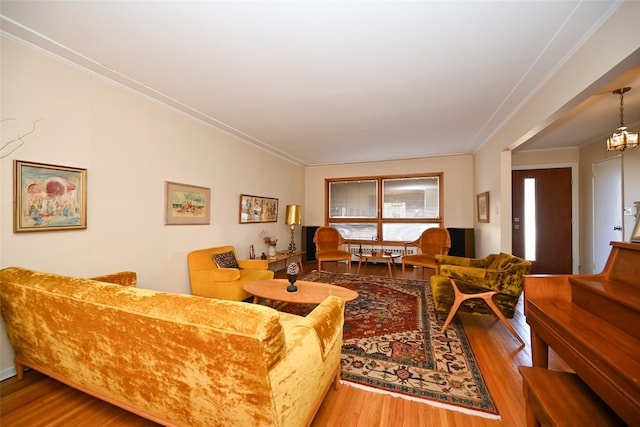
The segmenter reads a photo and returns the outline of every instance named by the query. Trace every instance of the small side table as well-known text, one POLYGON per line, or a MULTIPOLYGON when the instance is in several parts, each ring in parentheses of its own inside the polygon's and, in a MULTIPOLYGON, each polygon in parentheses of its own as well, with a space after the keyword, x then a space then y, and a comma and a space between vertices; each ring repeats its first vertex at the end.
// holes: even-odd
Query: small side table
POLYGON ((377 252, 374 254, 370 252, 363 252, 361 253, 356 253, 359 259, 358 266, 357 274, 359 274, 361 266, 363 259, 365 262, 365 270, 369 259, 370 260, 382 260, 386 261, 390 277, 393 277, 392 268, 395 270, 395 259, 400 257, 401 255, 397 253, 392 253, 387 255, 382 252, 377 252))
POLYGON ((306 253, 306 251, 296 251, 291 253, 283 252, 277 254, 275 258, 267 258, 269 266, 278 262, 285 261, 285 270, 287 266, 286 260, 297 258, 297 263, 299 266, 300 274, 302 274, 303 270, 302 255, 306 253))

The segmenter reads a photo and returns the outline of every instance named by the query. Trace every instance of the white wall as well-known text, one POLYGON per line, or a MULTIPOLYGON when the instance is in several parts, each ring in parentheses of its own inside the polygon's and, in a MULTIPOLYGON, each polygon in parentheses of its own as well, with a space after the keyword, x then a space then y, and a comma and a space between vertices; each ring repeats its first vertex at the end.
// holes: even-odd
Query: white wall
MULTIPOLYGON (((34 133, 25 137, 23 145, 0 162, 0 267, 15 266, 72 276, 87 277, 123 270, 133 270, 138 273, 139 287, 181 293, 190 293, 186 255, 191 250, 227 244, 236 245, 240 257, 248 257, 250 243, 255 245, 258 254, 266 248, 258 236, 262 228, 279 237, 281 249, 285 249, 290 239, 290 230, 284 223, 285 204, 303 204, 304 169, 191 118, 14 41, 3 38, 1 47, 2 69, 1 119, 16 118, 2 123, 2 143, 30 131, 34 121, 40 119, 34 133), (12 227, 13 159, 84 168, 88 169, 88 226, 87 230, 21 233, 15 234, 12 227), (164 226, 164 181, 171 181, 208 187, 212 190, 211 225, 164 226), (238 224, 239 197, 241 193, 279 198, 279 218, 277 223, 257 224, 238 224)), ((12 368, 12 354, 3 325, 0 334, 0 373, 3 379, 12 368)))
POLYGON ((473 160, 471 155, 445 157, 363 163, 357 163, 311 167, 307 167, 305 173, 305 207, 303 225, 320 226, 325 224, 325 213, 324 209, 325 193, 325 179, 332 178, 411 174, 443 172, 445 227, 469 228, 473 227, 475 212, 475 201, 473 193, 473 160))
POLYGON ((640 14, 640 2, 625 1, 617 10, 585 44, 577 48, 576 52, 519 110, 514 113, 507 123, 492 136, 474 156, 474 180, 476 193, 489 191, 491 199, 491 222, 487 224, 476 224, 476 249, 478 253, 511 252, 511 164, 512 158, 508 151, 514 149, 590 95, 586 89, 604 83, 602 79, 640 48, 640 33, 637 21, 640 14))
MULTIPOLYGON (((604 141, 596 142, 580 148, 581 186, 580 196, 582 217, 581 226, 581 256, 580 260, 583 273, 587 274, 600 273, 594 270, 593 231, 594 230, 593 213, 593 167, 594 163, 616 156, 621 155, 619 151, 606 151, 604 141)), ((640 148, 635 148, 622 151, 622 163, 623 207, 634 209, 634 201, 640 201, 640 160, 640 148)), ((629 241, 635 224, 634 216, 623 216, 623 240, 629 241)))

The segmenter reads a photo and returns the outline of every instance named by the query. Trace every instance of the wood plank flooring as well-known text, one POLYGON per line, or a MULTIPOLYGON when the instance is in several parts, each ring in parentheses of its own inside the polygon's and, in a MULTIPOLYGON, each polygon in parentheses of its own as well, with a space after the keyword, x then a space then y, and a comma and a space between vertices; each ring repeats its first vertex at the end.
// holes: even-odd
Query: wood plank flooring
MULTIPOLYGON (((497 319, 479 316, 461 315, 462 323, 490 392, 501 416, 501 420, 493 420, 382 394, 374 393, 343 385, 336 391, 330 390, 318 412, 312 426, 317 427, 400 427, 427 426, 512 427, 525 426, 525 410, 521 378, 517 370, 518 365, 532 366, 529 339, 529 328, 524 319, 521 301, 512 324, 527 344, 524 348, 497 319)), ((0 425, 4 427, 15 426, 155 426, 156 424, 64 385, 31 369, 20 382, 14 377, 0 383, 0 425)), ((361 274, 388 276, 386 264, 370 265, 361 274)), ((551 351, 550 368, 567 370, 567 366, 551 351)), ((346 264, 327 263, 322 265, 327 271, 347 272, 346 264)), ((407 277, 422 279, 422 269, 408 269, 407 277)), ((308 272, 317 267, 315 263, 307 263, 304 272, 308 272)), ((396 268, 394 276, 401 277, 400 268, 396 268)), ((285 277, 284 272, 280 272, 275 277, 285 277)), ((356 273, 357 265, 353 265, 352 273, 356 273)))

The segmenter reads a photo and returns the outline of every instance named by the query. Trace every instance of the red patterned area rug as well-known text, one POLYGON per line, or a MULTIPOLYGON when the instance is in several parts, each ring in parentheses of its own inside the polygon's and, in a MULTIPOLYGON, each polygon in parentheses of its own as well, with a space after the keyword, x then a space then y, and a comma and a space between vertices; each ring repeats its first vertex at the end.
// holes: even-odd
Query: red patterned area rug
MULTIPOLYGON (((427 281, 323 272, 319 281, 317 271, 313 271, 300 280, 317 281, 346 287, 360 293, 358 298, 346 304, 343 341, 341 378, 346 384, 377 392, 388 393, 401 397, 489 418, 500 418, 485 383, 469 343, 457 318, 448 327, 444 334, 439 334, 444 319, 437 319, 430 288, 427 281)), ((279 309, 305 315, 312 307, 290 304, 279 309)))

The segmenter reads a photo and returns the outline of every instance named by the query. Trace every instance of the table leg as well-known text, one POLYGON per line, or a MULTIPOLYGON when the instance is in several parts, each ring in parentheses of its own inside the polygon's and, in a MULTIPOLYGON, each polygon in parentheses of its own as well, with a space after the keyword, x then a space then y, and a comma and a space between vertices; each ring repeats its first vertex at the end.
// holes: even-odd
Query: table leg
POLYGON ((359 261, 358 266, 357 274, 361 273, 360 272, 361 265, 362 261, 362 257, 359 257, 359 261))
POLYGON ((535 367, 548 368, 548 346, 542 338, 540 338, 531 328, 531 337, 532 359, 532 365, 535 367))
POLYGON ((391 259, 389 258, 387 258, 387 264, 390 278, 391 277, 393 277, 392 271, 391 268, 391 259))

